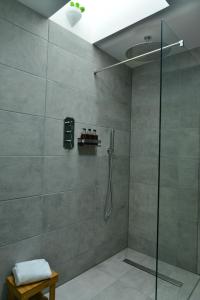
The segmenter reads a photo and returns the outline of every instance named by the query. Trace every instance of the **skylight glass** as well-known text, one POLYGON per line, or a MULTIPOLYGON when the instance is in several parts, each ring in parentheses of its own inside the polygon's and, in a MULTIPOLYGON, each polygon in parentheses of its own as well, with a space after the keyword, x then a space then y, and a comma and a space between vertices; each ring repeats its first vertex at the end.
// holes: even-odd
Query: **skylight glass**
POLYGON ((92 43, 96 42, 143 19, 169 6, 166 0, 125 0, 116 2, 116 0, 79 0, 79 3, 84 6, 85 6, 86 10, 83 14, 81 19, 76 25, 72 27, 69 23, 66 14, 68 4, 51 17, 50 19, 59 24, 88 41, 92 43))

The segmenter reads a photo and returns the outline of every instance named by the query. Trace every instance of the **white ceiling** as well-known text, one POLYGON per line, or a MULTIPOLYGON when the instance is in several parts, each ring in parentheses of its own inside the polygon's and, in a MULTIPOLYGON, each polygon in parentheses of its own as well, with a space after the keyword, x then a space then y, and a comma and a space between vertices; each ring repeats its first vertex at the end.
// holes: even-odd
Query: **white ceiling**
POLYGON ((17 0, 26 6, 32 9, 43 16, 47 17, 48 18, 65 5, 69 0, 33 0, 17 0))
MULTIPOLYGON (((97 43, 97 46, 114 57, 118 60, 122 60, 127 59, 125 54, 127 50, 131 47, 144 41, 144 36, 148 35, 152 35, 152 41, 160 41, 160 31, 161 33, 160 24, 161 20, 166 21, 174 33, 167 34, 166 30, 164 34, 167 43, 168 36, 172 36, 175 42, 176 38, 175 33, 177 37, 177 41, 183 38, 186 48, 190 49, 200 47, 200 0, 176 0, 174 4, 162 11, 120 32, 115 34, 112 36, 97 43)), ((130 65, 133 67, 140 65, 139 63, 135 63, 130 65)))
POLYGON ((133 24, 169 6, 166 0, 152 0, 149 6, 149 0, 125 0, 121 1, 111 0, 79 0, 81 5, 85 6, 86 10, 83 14, 81 19, 76 25, 72 27, 69 23, 66 14, 67 9, 69 4, 64 7, 52 16, 50 19, 62 26, 86 40, 91 43, 94 43, 133 24))

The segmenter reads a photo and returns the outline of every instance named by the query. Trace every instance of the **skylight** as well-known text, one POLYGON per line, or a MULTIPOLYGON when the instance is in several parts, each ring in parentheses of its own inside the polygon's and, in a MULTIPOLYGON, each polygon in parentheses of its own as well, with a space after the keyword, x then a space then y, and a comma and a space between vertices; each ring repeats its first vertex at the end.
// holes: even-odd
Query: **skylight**
POLYGON ((81 20, 73 27, 69 23, 66 14, 68 4, 51 17, 51 20, 61 25, 91 43, 94 43, 143 19, 169 6, 166 0, 124 0, 116 2, 116 0, 79 0, 81 5, 85 6, 86 10, 82 16, 81 20))

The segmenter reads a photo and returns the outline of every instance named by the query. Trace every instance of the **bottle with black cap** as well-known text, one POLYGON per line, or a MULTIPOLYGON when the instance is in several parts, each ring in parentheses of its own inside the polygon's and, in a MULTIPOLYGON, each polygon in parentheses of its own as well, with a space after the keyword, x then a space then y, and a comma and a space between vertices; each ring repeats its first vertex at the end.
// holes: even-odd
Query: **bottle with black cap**
POLYGON ((86 128, 83 128, 82 131, 81 135, 81 139, 84 140, 86 137, 86 128))
POLYGON ((91 138, 92 140, 92 133, 91 129, 89 129, 87 130, 86 139, 90 140, 91 138))
POLYGON ((93 129, 93 138, 95 141, 98 140, 98 136, 95 129, 93 129))

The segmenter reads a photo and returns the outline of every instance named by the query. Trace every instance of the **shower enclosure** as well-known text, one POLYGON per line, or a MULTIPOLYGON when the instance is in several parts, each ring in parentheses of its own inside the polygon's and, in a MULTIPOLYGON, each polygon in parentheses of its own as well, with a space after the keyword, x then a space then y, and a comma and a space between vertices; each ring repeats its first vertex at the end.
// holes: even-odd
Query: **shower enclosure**
MULTIPOLYGON (((161 78, 159 140, 158 185, 158 204, 157 249, 157 299, 169 299, 194 299, 199 281, 199 258, 200 248, 198 231, 199 227, 199 143, 200 117, 200 67, 197 59, 198 51, 190 51, 183 47, 177 47, 172 55, 165 57, 161 51, 161 78), (159 273, 164 274, 176 281, 166 284, 158 276, 159 273), (165 284, 165 294, 162 292, 165 284)), ((179 39, 163 21, 161 36, 161 44, 171 44, 179 39)))
POLYGON ((155 55, 156 51, 146 55, 139 53, 136 58, 146 62, 147 55, 150 55, 150 62, 138 68, 133 69, 133 88, 131 130, 130 181, 129 216, 129 248, 145 254, 141 262, 135 256, 130 262, 134 267, 151 274, 152 278, 148 277, 143 284, 144 290, 149 285, 149 295, 152 299, 167 300, 174 300, 199 299, 200 292, 199 281, 199 255, 200 251, 199 234, 199 166, 200 80, 200 68, 198 60, 199 52, 198 48, 189 52, 181 36, 176 35, 165 22, 162 22, 159 55, 155 55), (152 292, 155 284, 155 294, 152 292))
MULTIPOLYGON (((7 291, 4 281, 16 262, 40 258, 45 258, 60 276, 59 286, 57 290, 57 300, 75 299, 84 300, 200 300, 200 295, 199 165, 200 147, 200 49, 187 50, 182 36, 178 36, 163 22, 158 24, 157 39, 152 39, 157 48, 143 48, 145 53, 141 53, 141 45, 130 51, 134 57, 118 63, 110 56, 51 21, 45 20, 15 0, 0 0, 0 209, 0 299, 7 299, 7 291), (63 120, 69 117, 75 120, 74 141, 81 136, 82 128, 96 131, 102 142, 100 147, 85 149, 80 149, 78 142, 72 143, 72 128, 65 128, 67 146, 70 141, 70 149, 63 148, 63 120), (135 61, 138 65, 131 69, 124 65, 134 66, 135 61)), ((147 35, 146 42, 151 43, 147 35)))

